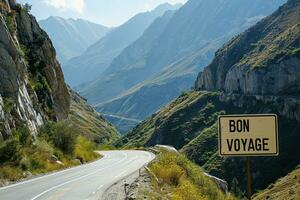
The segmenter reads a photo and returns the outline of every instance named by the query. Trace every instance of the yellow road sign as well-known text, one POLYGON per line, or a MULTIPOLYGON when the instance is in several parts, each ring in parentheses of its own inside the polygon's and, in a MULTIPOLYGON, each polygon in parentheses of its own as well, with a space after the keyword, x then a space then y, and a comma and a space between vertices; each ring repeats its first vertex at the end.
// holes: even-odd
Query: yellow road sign
POLYGON ((273 114, 267 114, 265 115, 227 115, 219 116, 219 152, 221 156, 276 156, 279 154, 278 135, 278 124, 277 115, 273 114))

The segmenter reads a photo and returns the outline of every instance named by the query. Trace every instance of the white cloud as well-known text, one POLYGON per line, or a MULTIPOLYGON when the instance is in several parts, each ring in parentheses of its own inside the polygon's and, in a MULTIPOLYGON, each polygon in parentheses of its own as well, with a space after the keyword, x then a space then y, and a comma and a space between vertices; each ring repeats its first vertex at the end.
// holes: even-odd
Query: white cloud
POLYGON ((83 13, 85 6, 85 0, 44 0, 44 1, 47 5, 66 11, 64 10, 69 10, 74 11, 79 13, 83 13))

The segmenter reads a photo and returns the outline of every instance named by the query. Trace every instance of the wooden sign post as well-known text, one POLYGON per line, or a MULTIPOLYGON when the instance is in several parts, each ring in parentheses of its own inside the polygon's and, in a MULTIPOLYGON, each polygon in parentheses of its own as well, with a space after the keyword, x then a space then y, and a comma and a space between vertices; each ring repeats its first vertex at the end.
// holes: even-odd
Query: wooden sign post
POLYGON ((277 115, 273 114, 267 114, 265 115, 225 115, 219 116, 219 154, 224 157, 231 156, 240 156, 247 157, 246 169, 247 173, 247 198, 251 200, 252 179, 251 172, 251 165, 250 156, 276 156, 279 154, 278 135, 278 122, 277 115))

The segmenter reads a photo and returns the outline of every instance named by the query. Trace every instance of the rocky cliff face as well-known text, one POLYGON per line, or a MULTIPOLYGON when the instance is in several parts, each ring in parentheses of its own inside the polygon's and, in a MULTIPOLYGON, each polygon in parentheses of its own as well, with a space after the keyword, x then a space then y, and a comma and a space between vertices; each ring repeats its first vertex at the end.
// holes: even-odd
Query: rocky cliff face
POLYGON ((300 72, 299 68, 300 64, 300 0, 291 0, 272 15, 266 18, 253 27, 234 39, 217 52, 214 60, 199 76, 196 82, 196 89, 217 90, 222 90, 226 92, 255 95, 282 95, 286 94, 293 95, 298 95, 299 88, 297 85, 300 79, 300 72))
POLYGON ((245 162, 243 158, 220 157, 218 153, 218 142, 217 119, 219 115, 227 114, 276 113, 278 117, 278 122, 280 154, 278 157, 251 157, 253 164, 253 187, 254 191, 265 187, 294 169, 300 162, 300 158, 296 151, 300 149, 299 142, 300 118, 299 83, 300 51, 299 44, 300 0, 290 0, 276 12, 234 39, 217 52, 214 61, 199 76, 196 83, 196 91, 187 92, 140 124, 130 132, 115 142, 115 146, 152 146, 156 144, 172 145, 181 150, 189 158, 200 165, 211 174, 223 178, 230 183, 237 178, 243 191, 246 183, 243 167, 245 162), (211 91, 199 91, 201 90, 213 90, 211 91))
POLYGON ((300 77, 300 0, 289 0, 286 4, 279 8, 277 11, 234 39, 217 52, 215 58, 212 63, 201 72, 198 77, 195 86, 197 90, 222 90, 227 94, 227 98, 231 98, 237 106, 245 106, 249 99, 257 105, 261 104, 276 103, 279 114, 291 119, 300 120, 300 108, 299 97, 300 85, 299 86, 300 77))
MULTIPOLYGON (((245 30, 256 23, 266 15, 270 14, 285 2, 281 0, 273 0, 269 1, 259 0, 252 1, 244 0, 232 0, 228 1, 220 0, 190 0, 176 12, 170 12, 159 18, 148 28, 140 38, 123 50, 121 54, 114 59, 110 67, 94 82, 86 86, 81 92, 90 102, 97 106, 97 110, 107 114, 111 114, 139 120, 143 120, 161 108, 177 96, 183 91, 188 90, 192 87, 199 72, 212 61, 215 51, 231 38, 235 35, 245 30)), ((122 124, 120 128, 118 121, 114 120, 113 123, 122 131, 129 127, 122 124)))
POLYGON ((34 135, 37 133, 38 126, 42 125, 44 121, 49 119, 54 120, 64 119, 68 116, 70 105, 70 96, 67 88, 64 82, 64 78, 59 64, 56 59, 55 51, 50 40, 45 32, 41 30, 34 17, 28 14, 28 8, 17 4, 15 0, 0 0, 0 84, 0 138, 7 138, 11 133, 13 128, 17 128, 21 126, 27 125, 34 135))

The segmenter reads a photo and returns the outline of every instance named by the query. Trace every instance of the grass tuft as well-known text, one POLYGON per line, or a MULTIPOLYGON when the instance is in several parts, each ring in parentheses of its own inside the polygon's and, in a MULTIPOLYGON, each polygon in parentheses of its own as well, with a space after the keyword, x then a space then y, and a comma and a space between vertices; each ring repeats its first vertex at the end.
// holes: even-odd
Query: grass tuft
POLYGON ((76 140, 75 151, 74 149, 75 157, 77 158, 83 163, 89 162, 98 158, 99 156, 98 154, 93 151, 96 149, 96 145, 95 144, 91 142, 83 136, 79 135, 76 140))
POLYGON ((202 169, 190 161, 183 155, 171 152, 163 151, 157 157, 155 161, 150 164, 150 169, 158 179, 160 181, 156 184, 153 180, 154 188, 164 196, 166 195, 170 195, 172 200, 204 200, 208 199, 219 200, 225 200, 236 199, 233 196, 224 194, 221 191, 214 182, 213 182, 205 175, 202 169))
POLYGON ((94 152, 96 149, 96 145, 85 137, 76 133, 76 129, 71 125, 66 122, 62 122, 45 124, 37 138, 34 140, 27 127, 23 127, 15 130, 13 130, 13 136, 5 141, 0 143, 0 180, 16 181, 25 177, 30 174, 36 174, 45 173, 77 165, 81 163, 86 163, 99 158, 99 155, 94 152), (81 160, 79 163, 77 159, 81 160))

